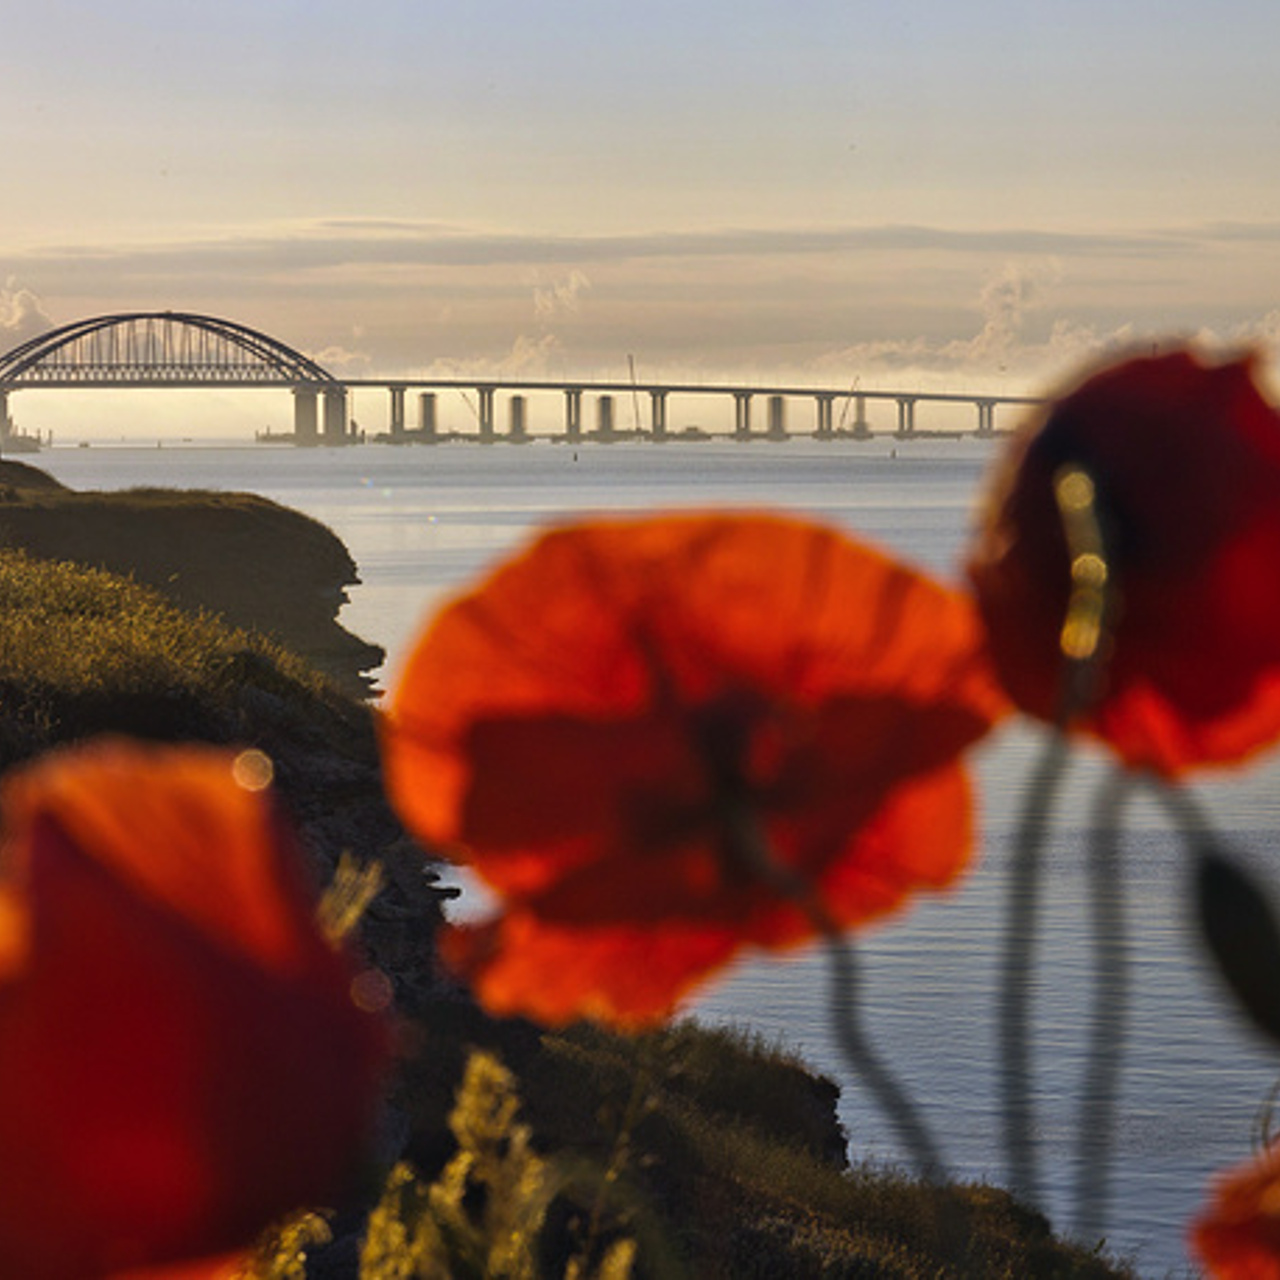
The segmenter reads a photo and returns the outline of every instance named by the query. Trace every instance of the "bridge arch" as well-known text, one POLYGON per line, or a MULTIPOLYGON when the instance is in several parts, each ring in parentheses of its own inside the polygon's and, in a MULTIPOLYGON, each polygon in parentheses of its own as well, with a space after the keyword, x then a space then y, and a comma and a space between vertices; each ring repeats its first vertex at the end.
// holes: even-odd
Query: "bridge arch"
POLYGON ((210 316, 176 311, 140 311, 96 316, 51 329, 0 354, 0 451, 16 437, 8 411, 9 393, 32 388, 84 389, 91 388, 290 388, 294 396, 294 440, 300 444, 321 443, 321 404, 323 408, 323 443, 344 443, 348 436, 347 387, 319 363, 275 338, 241 323, 210 316))
POLYGON ((0 355, 0 388, 44 387, 331 386, 337 379, 315 361, 267 334, 235 322, 197 314, 166 311, 121 313, 80 320, 43 333, 0 355))

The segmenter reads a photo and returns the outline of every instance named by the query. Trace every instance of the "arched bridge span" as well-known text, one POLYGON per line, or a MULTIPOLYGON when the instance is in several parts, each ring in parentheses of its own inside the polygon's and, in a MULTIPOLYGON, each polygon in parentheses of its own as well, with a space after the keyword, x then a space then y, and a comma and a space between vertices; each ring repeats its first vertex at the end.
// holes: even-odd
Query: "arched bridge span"
POLYGON ((299 444, 320 442, 319 404, 323 401, 325 442, 342 441, 347 435, 347 388, 316 361, 263 332, 233 321, 191 313, 164 311, 120 313, 89 318, 57 327, 0 354, 0 437, 9 424, 7 394, 24 388, 129 388, 288 387, 295 396, 295 438, 299 444))
POLYGON ((40 385, 57 387, 282 386, 335 383, 333 376, 318 363, 280 341, 247 326, 223 319, 181 312, 135 312, 96 317, 61 326, 22 343, 0 357, 0 385, 11 388, 40 385))

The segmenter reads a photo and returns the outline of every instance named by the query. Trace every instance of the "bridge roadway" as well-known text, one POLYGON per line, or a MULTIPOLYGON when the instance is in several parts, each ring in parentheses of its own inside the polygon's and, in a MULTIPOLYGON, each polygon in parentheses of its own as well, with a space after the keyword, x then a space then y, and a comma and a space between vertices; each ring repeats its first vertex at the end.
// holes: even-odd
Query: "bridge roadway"
POLYGON ((351 393, 360 388, 383 388, 390 396, 389 430, 383 437, 393 442, 428 441, 459 435, 440 432, 436 398, 442 390, 474 393, 479 442, 526 439, 529 434, 528 393, 560 394, 564 402, 564 439, 611 439, 638 433, 652 439, 701 437, 709 434, 697 428, 669 429, 670 397, 729 397, 733 407, 733 438, 786 438, 788 403, 805 399, 814 405, 813 435, 820 439, 874 434, 866 414, 869 401, 896 404, 898 437, 929 434, 916 424, 916 408, 921 404, 971 405, 976 412, 975 434, 995 432, 997 406, 1037 404, 1031 397, 958 393, 848 389, 696 383, 639 384, 635 381, 555 381, 496 378, 340 379, 307 355, 259 330, 228 319, 183 312, 155 311, 115 313, 83 319, 41 333, 0 355, 0 449, 19 434, 9 415, 9 397, 17 391, 38 388, 280 388, 293 392, 295 429, 287 436, 300 445, 342 445, 357 435, 350 413, 351 393), (630 395, 636 410, 631 432, 620 428, 615 415, 615 398, 630 395), (767 422, 762 433, 752 430, 752 403, 761 397, 766 401, 767 422), (406 398, 412 390, 418 397, 417 423, 411 428, 406 419, 406 398), (585 396, 594 403, 595 425, 584 433, 583 406, 585 396), (506 431, 499 434, 496 405, 500 393, 506 400, 506 431), (640 427, 640 398, 649 400, 648 426, 640 427))
POLYGON ((336 423, 341 420, 326 401, 325 431, 317 430, 316 395, 331 397, 359 388, 383 388, 390 394, 389 441, 398 442, 441 440, 437 409, 437 393, 450 390, 474 393, 479 442, 528 438, 527 393, 560 393, 564 398, 564 437, 570 440, 584 439, 583 397, 595 396, 596 416, 593 438, 616 438, 630 433, 618 427, 615 411, 616 396, 647 398, 649 406, 646 434, 653 439, 680 439, 684 433, 669 430, 668 401, 671 396, 719 396, 733 399, 734 419, 732 438, 745 439, 757 434, 776 439, 789 437, 786 415, 788 400, 809 400, 816 406, 812 435, 823 440, 839 437, 868 438, 874 434, 865 412, 869 401, 896 403, 896 436, 903 437, 930 434, 916 426, 916 405, 922 403, 973 405, 977 415, 973 433, 983 437, 996 432, 996 406, 1026 406, 1042 403, 1037 397, 892 390, 835 390, 800 386, 756 387, 729 384, 683 383, 644 384, 622 381, 483 380, 454 378, 446 379, 342 379, 338 387, 295 388, 295 440, 299 443, 339 443, 336 423), (509 393, 506 433, 499 433, 495 403, 499 392, 509 393), (756 399, 765 400, 767 421, 763 433, 753 431, 752 406, 756 399), (417 425, 409 427, 405 403, 411 390, 418 395, 417 425), (838 426, 834 406, 841 401, 847 407, 838 426), (842 425, 852 406, 852 422, 842 425))
MULTIPOLYGON (((623 438, 634 433, 618 425, 617 397, 648 400, 648 412, 643 434, 654 440, 706 437, 699 429, 670 430, 667 403, 672 396, 725 397, 733 400, 733 439, 788 439, 787 408, 790 401, 809 401, 815 406, 811 435, 819 439, 851 438, 866 439, 876 434, 867 418, 868 402, 896 404, 896 437, 903 438, 932 434, 961 434, 954 429, 934 433, 916 426, 916 409, 919 404, 971 405, 977 414, 971 434, 986 436, 997 432, 996 407, 1041 404, 1037 397, 895 390, 839 390, 797 386, 767 387, 701 383, 633 383, 626 381, 485 380, 472 378, 424 379, 330 379, 324 382, 294 382, 294 443, 301 445, 340 445, 351 442, 355 431, 349 413, 350 393, 358 389, 385 389, 390 396, 389 429, 383 438, 393 443, 433 442, 447 438, 440 428, 436 397, 445 390, 473 394, 477 442, 528 439, 528 393, 559 393, 564 399, 563 437, 569 440, 623 438), (767 415, 762 432, 753 427, 753 403, 763 399, 767 415), (411 426, 405 412, 410 391, 418 395, 416 424, 411 426), (498 394, 507 396, 505 432, 498 427, 498 394), (595 424, 584 424, 584 400, 594 399, 595 424), (836 404, 843 406, 837 422, 836 404)), ((95 386, 133 389, 211 386, 263 389, 262 379, 222 376, 211 385, 162 377, 135 377, 129 381, 43 375, 37 383, 6 386, 0 381, 0 450, 15 428, 8 414, 9 395, 27 385, 50 389, 84 389, 95 386)))

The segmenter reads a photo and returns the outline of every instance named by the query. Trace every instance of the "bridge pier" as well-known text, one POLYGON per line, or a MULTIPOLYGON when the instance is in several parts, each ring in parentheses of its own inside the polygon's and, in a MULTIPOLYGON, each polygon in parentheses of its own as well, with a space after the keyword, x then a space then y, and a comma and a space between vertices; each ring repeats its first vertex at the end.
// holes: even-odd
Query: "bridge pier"
POLYGON ((422 439, 427 442, 434 442, 437 437, 437 404, 436 393, 431 392, 420 393, 419 400, 418 429, 422 439))
POLYGON ((324 443, 330 446, 339 446, 348 442, 349 435, 347 421, 347 392, 345 387, 325 387, 323 399, 324 403, 323 425, 324 443))
POLYGON ((915 425, 914 415, 916 398, 911 396, 897 396, 898 417, 897 435, 901 437, 914 435, 915 425))
POLYGON ((524 394, 512 395, 509 405, 509 438, 513 441, 523 441, 527 436, 527 402, 524 394))
POLYGON ((993 434, 995 427, 995 401, 988 399, 980 399, 975 401, 978 419, 977 424, 977 435, 982 436, 993 434))
POLYGON ((603 440, 611 439, 614 434, 614 397, 609 394, 601 394, 597 400, 597 435, 603 440))
POLYGON ((390 436, 393 442, 402 442, 405 434, 406 425, 405 418, 405 406, 406 386, 392 383, 388 388, 390 397, 390 407, 389 428, 390 436))
POLYGON ((815 435, 821 439, 829 439, 834 433, 833 407, 835 396, 829 393, 816 393, 815 398, 816 412, 815 435))
POLYGON ((294 386, 294 439, 296 444, 302 446, 314 446, 319 443, 318 420, 318 389, 313 385, 294 386))
POLYGON ((783 440, 787 438, 785 404, 785 398, 780 395, 771 395, 768 400, 768 416, 767 437, 772 440, 783 440))
POLYGON ((565 436, 572 441, 578 441, 581 436, 581 412, 582 390, 578 388, 566 388, 564 393, 565 397, 565 436))
POLYGON ((479 431, 481 443, 492 443, 495 435, 494 412, 495 388, 491 386, 477 386, 479 431))
POLYGON ((853 425, 853 436, 858 439, 868 439, 872 434, 866 416, 866 400, 865 395, 854 395, 855 411, 855 419, 853 425))
POLYGON ((736 439, 748 439, 751 434, 751 405, 752 393, 747 391, 737 391, 733 392, 735 403, 735 416, 734 433, 736 439))
POLYGON ((651 427, 653 438, 657 440, 666 438, 667 432, 667 404, 668 390, 655 388, 650 390, 651 406, 651 427))

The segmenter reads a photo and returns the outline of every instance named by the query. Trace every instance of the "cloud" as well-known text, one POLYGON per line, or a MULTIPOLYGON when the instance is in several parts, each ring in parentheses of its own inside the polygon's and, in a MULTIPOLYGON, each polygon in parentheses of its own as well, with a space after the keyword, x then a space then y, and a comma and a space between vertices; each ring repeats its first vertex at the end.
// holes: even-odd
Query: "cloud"
POLYGON ((505 378, 520 379, 555 378, 562 372, 563 350, 559 339, 553 334, 548 333, 537 337, 521 334, 516 337, 509 348, 497 357, 465 359, 439 358, 422 370, 420 376, 441 379, 474 377, 481 381, 505 378))
POLYGON ((357 378, 369 374, 373 365, 373 358, 368 352, 352 351, 344 347, 335 345, 327 347, 313 354, 312 358, 325 369, 336 376, 357 378))
MULTIPOLYGON (((1154 229, 1138 233, 1068 232, 1029 228, 965 230, 909 224, 793 228, 745 227, 580 236, 501 232, 423 222, 350 219, 270 225, 256 232, 144 245, 55 245, 3 260, 28 272, 74 270, 87 280, 138 277, 157 282, 171 274, 189 280, 207 275, 252 274, 278 282, 320 273, 328 278, 358 268, 473 267, 508 265, 577 267, 583 282, 575 286, 573 271, 561 284, 574 299, 589 285, 581 264, 623 263, 649 259, 712 259, 739 257, 951 252, 1000 256, 1019 255, 1171 257, 1192 251, 1206 238, 1240 239, 1240 228, 1154 229)), ((547 301, 558 302, 556 285, 547 301)))
POLYGON ((993 389, 1010 379, 1033 386, 1106 353, 1130 348, 1140 339, 1136 326, 1127 322, 1108 329, 1051 314, 1055 288, 1069 281, 1069 273, 1059 259, 1006 262, 981 285, 975 305, 982 322, 973 336, 939 340, 921 336, 904 339, 884 339, 855 343, 822 355, 810 364, 814 373, 825 374, 834 369, 855 370, 860 379, 893 379, 902 385, 931 385, 939 379, 983 382, 993 389), (1047 327, 1032 324, 1050 315, 1047 327))
POLYGON ((499 364, 499 371, 509 376, 533 376, 546 374, 552 361, 561 354, 560 341, 553 334, 546 334, 537 339, 522 335, 518 336, 508 354, 499 364))
POLYGON ((54 327, 53 322, 46 313, 40 299, 33 291, 18 284, 15 278, 10 277, 0 292, 0 338, 8 348, 18 345, 54 327))
POLYGON ((540 322, 549 323, 563 313, 576 313, 579 308, 579 297, 592 286, 585 272, 574 269, 566 277, 547 286, 534 289, 534 312, 540 322))
POLYGON ((1028 264, 1006 263, 1000 273, 982 287, 979 303, 984 322, 981 330, 971 341, 958 344, 957 353, 961 360, 999 360, 1011 354, 1021 338, 1027 311, 1038 302, 1044 283, 1055 283, 1063 278, 1063 267, 1056 259, 1045 262, 1028 264))

